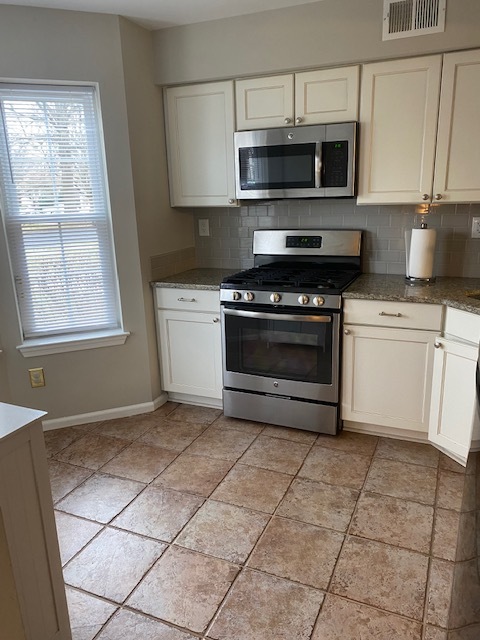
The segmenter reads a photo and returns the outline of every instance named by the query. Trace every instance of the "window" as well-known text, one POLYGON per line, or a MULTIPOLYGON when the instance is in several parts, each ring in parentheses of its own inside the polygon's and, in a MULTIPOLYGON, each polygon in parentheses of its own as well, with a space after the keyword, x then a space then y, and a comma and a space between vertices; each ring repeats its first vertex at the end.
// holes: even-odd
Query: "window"
POLYGON ((36 344, 83 337, 122 333, 120 308, 104 164, 99 111, 94 87, 26 85, 0 83, 0 189, 2 193, 2 209, 24 340, 25 344, 36 344))

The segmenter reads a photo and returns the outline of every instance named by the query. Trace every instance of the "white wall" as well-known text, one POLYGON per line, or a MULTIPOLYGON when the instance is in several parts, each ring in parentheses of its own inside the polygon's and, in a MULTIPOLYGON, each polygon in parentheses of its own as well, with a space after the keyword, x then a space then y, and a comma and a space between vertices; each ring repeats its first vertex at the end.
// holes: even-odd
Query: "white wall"
MULTIPOLYGON (((161 212, 165 197, 154 199, 146 206, 139 199, 139 177, 138 148, 134 145, 133 152, 135 159, 132 167, 127 103, 132 104, 126 93, 124 62, 130 44, 121 40, 119 17, 105 15, 9 6, 4 4, 0 8, 0 78, 99 82, 115 243, 125 329, 132 333, 123 346, 104 348, 31 358, 25 358, 15 349, 21 340, 3 233, 0 238, 0 322, 5 360, 11 394, 11 402, 48 411, 51 419, 152 401, 159 390, 158 374, 155 370, 156 364, 152 359, 152 311, 146 301, 144 259, 149 250, 158 255, 167 244, 164 237, 155 237, 163 230, 173 228, 171 250, 192 245, 190 223, 184 220, 178 226, 169 218, 165 225, 149 224, 149 217, 161 212), (27 370, 33 367, 45 367, 46 388, 30 389, 27 370), (139 220, 152 235, 147 247, 144 242, 140 253, 136 209, 140 211, 139 220)), ((165 167, 158 158, 150 154, 152 175, 157 171, 160 191, 166 190, 165 167)), ((141 106, 150 116, 157 103, 145 91, 140 98, 146 103, 141 106)))
POLYGON ((448 0, 446 31, 442 33, 382 42, 383 0, 324 0, 295 7, 159 30, 154 36, 156 83, 163 85, 262 74, 292 70, 333 66, 356 62, 407 56, 480 46, 480 2, 476 0, 448 0))

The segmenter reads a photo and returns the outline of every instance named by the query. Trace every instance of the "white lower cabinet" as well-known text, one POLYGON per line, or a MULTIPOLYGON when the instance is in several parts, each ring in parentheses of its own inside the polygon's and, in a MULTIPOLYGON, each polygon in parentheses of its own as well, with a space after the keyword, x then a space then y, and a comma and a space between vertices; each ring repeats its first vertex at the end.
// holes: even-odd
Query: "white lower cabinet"
POLYGON ((72 640, 55 521, 44 441, 40 419, 45 412, 0 403, 0 639, 5 640, 72 640))
POLYGON ((343 370, 342 419, 402 430, 406 432, 427 433, 430 402, 430 394, 433 360, 434 344, 437 332, 429 331, 353 325, 346 326, 343 344, 343 370))
POLYGON ((367 300, 346 300, 344 306, 342 420, 356 422, 356 429, 418 439, 426 439, 428 428, 434 349, 434 344, 442 323, 443 307, 439 305, 429 305, 414 303, 367 300))
POLYGON ((480 333, 480 316, 453 309, 447 309, 444 337, 437 337, 434 363, 429 434, 430 441, 458 461, 465 465, 472 443, 472 438, 477 441, 480 437, 475 385, 475 379, 480 333))
POLYGON ((414 303, 403 303, 360 300, 346 300, 344 307, 343 366, 342 383, 342 418, 347 429, 407 439, 428 441, 461 464, 465 464, 472 444, 477 448, 480 444, 480 424, 476 401, 475 376, 480 336, 480 316, 455 309, 447 308, 443 323, 443 306, 414 303))
POLYGON ((178 289, 156 289, 157 308, 157 329, 163 389, 168 392, 171 399, 183 402, 192 402, 209 406, 221 406, 222 390, 222 372, 220 307, 218 291, 205 291, 178 289))

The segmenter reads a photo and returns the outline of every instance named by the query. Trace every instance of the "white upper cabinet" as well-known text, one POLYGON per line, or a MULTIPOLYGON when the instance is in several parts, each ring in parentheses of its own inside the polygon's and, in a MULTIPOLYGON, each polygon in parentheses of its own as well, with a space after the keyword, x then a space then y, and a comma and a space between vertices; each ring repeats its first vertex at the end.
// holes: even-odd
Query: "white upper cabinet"
POLYGON ((444 54, 443 56, 434 56, 369 64, 364 66, 360 104, 361 146, 358 197, 358 204, 420 203, 425 202, 471 202, 480 200, 480 50, 444 54))
POLYGON ((293 75, 280 75, 276 76, 239 80, 236 81, 236 108, 237 130, 244 130, 279 127, 293 124, 294 118, 293 75))
POLYGON ((233 139, 234 119, 233 81, 168 88, 165 92, 165 113, 170 192, 171 206, 230 206, 236 204, 235 196, 233 139))
POLYGON ((438 55, 425 57, 368 64, 363 69, 360 103, 360 143, 358 204, 417 203, 431 200, 433 178, 442 57, 438 55))
POLYGON ((236 81, 236 102, 237 130, 245 130, 300 125, 320 124, 351 121, 357 121, 358 114, 359 66, 320 70, 294 74, 255 78, 236 81))
POLYGON ((353 66, 340 68, 298 73, 295 77, 295 123, 304 125, 358 121, 359 81, 360 66, 353 66))
POLYGON ((465 202, 480 201, 480 50, 445 54, 444 59, 438 128, 437 149, 433 192, 435 200, 438 194, 446 202, 465 202))

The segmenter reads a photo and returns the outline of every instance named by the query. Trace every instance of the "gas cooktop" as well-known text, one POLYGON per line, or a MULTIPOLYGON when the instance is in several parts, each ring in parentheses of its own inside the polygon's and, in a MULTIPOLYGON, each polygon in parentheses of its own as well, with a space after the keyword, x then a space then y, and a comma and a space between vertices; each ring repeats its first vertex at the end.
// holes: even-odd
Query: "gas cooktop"
POLYGON ((248 288, 258 290, 270 290, 277 289, 295 291, 304 291, 308 293, 327 293, 331 294, 340 293, 360 274, 360 270, 348 263, 320 264, 306 262, 298 263, 280 261, 271 263, 236 273, 224 279, 222 283, 222 288, 232 289, 237 288, 248 288))
POLYGON ((305 307, 337 310, 341 308, 341 294, 361 273, 360 258, 361 231, 339 230, 259 230, 254 232, 253 245, 254 267, 229 276, 221 282, 220 300, 223 304, 272 306, 277 307, 305 307))

